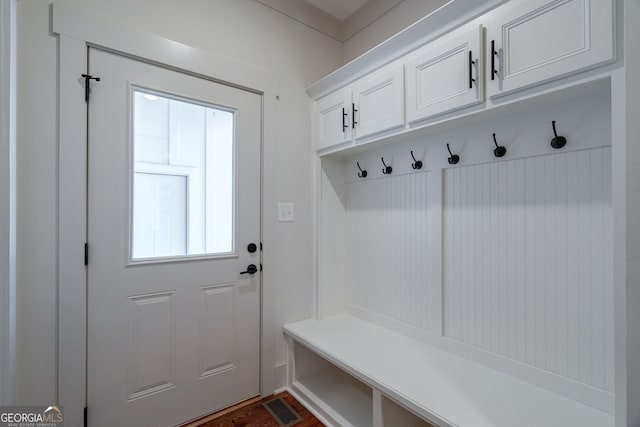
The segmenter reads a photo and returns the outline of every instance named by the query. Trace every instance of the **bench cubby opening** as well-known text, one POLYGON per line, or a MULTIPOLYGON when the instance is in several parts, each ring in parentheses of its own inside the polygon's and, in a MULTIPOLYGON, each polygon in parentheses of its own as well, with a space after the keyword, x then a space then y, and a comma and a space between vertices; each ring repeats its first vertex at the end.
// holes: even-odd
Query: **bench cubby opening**
POLYGON ((312 403, 317 411, 344 426, 359 426, 372 425, 373 416, 372 405, 372 398, 373 392, 371 388, 326 360, 315 354, 304 346, 293 342, 293 352, 295 359, 295 372, 290 386, 297 392, 297 397, 308 404, 312 403))
POLYGON ((429 423, 382 394, 381 399, 383 425, 390 427, 434 427, 433 424, 429 423))

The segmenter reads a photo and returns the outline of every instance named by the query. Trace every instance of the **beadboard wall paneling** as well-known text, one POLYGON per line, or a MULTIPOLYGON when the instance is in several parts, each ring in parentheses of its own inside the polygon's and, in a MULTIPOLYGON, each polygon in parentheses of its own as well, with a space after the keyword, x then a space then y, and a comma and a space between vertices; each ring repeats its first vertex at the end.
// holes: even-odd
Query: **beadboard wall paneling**
POLYGON ((613 391, 614 371, 612 256, 611 168, 611 147, 592 149, 447 169, 444 174, 443 237, 444 267, 444 334, 453 339, 607 391, 613 391))
POLYGON ((318 178, 318 191, 320 195, 322 209, 319 213, 319 235, 323 236, 316 254, 317 280, 324 285, 315 287, 314 291, 317 303, 315 313, 318 318, 322 318, 342 313, 344 309, 344 302, 346 270, 346 217, 345 213, 346 201, 346 191, 343 174, 344 169, 343 160, 334 158, 323 158, 321 172, 318 178))
POLYGON ((428 312, 437 294, 427 286, 427 278, 430 273, 428 250, 430 241, 428 210, 428 179, 433 174, 424 172, 378 179, 363 180, 346 184, 347 218, 347 273, 345 303, 353 307, 430 332, 433 326, 432 313, 428 312))

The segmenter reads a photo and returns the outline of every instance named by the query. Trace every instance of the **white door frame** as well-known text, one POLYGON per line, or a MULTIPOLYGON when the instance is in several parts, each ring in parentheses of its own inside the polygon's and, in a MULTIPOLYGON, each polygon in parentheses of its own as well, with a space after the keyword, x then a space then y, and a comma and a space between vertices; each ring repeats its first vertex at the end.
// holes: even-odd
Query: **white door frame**
POLYGON ((0 346, 3 350, 0 354, 0 405, 15 404, 16 320, 16 161, 16 73, 17 69, 16 58, 16 0, 0 1, 0 55, 2 67, 0 71, 0 346))
MULTIPOLYGON (((280 86, 278 78, 246 66, 218 58, 212 52, 198 49, 158 36, 143 33, 57 2, 53 7, 53 30, 59 37, 59 179, 58 210, 59 217, 58 234, 59 269, 58 278, 58 403, 65 407, 65 422, 69 425, 82 425, 86 394, 86 345, 87 317, 86 294, 86 269, 83 262, 86 237, 87 128, 84 95, 84 83, 80 76, 87 68, 88 45, 92 45, 202 77, 263 93, 262 144, 263 149, 262 170, 262 211, 266 203, 272 204, 272 190, 264 191, 265 187, 275 188, 270 181, 272 160, 276 139, 276 95, 280 86)), ((276 353, 275 340, 271 339, 275 325, 274 310, 275 295, 269 273, 265 271, 262 279, 261 308, 261 347, 260 392, 264 397, 273 393, 275 385, 274 370, 276 353)), ((270 234, 262 227, 262 241, 269 247, 270 234)))

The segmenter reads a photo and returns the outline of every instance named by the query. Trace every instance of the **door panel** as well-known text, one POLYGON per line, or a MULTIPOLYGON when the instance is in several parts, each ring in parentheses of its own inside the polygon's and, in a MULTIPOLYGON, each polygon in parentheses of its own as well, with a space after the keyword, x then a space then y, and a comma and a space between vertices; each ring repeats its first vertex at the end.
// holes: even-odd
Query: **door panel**
POLYGON ((351 141, 352 131, 350 119, 351 115, 351 88, 340 90, 325 97, 317 101, 315 107, 315 129, 316 141, 315 146, 316 150, 320 150, 331 147, 351 141))
POLYGON ((614 23, 613 4, 612 0, 528 0, 511 2, 491 13, 487 33, 487 74, 495 77, 487 83, 489 96, 496 96, 519 88, 523 88, 607 62, 614 59, 614 50, 613 27, 614 23), (495 50, 490 50, 493 41, 495 50))
POLYGON ((175 310, 175 292, 129 297, 127 360, 127 369, 128 401, 174 387, 176 382, 176 351, 175 328, 176 317, 175 310))
POLYGON ((479 103, 484 100, 484 93, 481 61, 482 55, 482 29, 475 28, 455 32, 427 45, 416 53, 406 66, 407 72, 407 114, 409 122, 414 122, 479 103))
POLYGON ((201 287, 200 322, 199 350, 200 354, 200 378, 215 374, 224 370, 236 368, 234 362, 237 357, 237 350, 235 339, 238 333, 237 316, 237 300, 236 296, 237 284, 226 284, 215 286, 201 287))
POLYGON ((355 123, 355 137, 360 138, 391 129, 404 125, 404 77, 403 66, 399 65, 382 71, 370 77, 358 82, 354 87, 353 91, 354 103, 356 111, 352 119, 355 123))
POLYGON ((150 426, 175 426, 259 394, 259 356, 260 274, 241 274, 249 264, 260 264, 260 253, 249 254, 247 244, 260 242, 260 150, 261 96, 102 51, 90 47, 90 73, 102 79, 93 85, 89 107, 88 212, 90 259, 88 270, 88 402, 90 427, 121 425, 150 426), (142 112, 136 108, 136 93, 150 95, 144 102, 156 102, 147 126, 137 131, 142 112), (141 237, 147 243, 137 257, 133 241, 141 237), (214 197, 194 202, 196 195, 205 193, 214 197), (144 197, 133 197, 134 186, 144 197), (218 144, 232 137, 233 144, 218 144), (133 231, 134 220, 142 228, 133 231), (208 162, 213 166, 208 169, 201 166, 208 162))

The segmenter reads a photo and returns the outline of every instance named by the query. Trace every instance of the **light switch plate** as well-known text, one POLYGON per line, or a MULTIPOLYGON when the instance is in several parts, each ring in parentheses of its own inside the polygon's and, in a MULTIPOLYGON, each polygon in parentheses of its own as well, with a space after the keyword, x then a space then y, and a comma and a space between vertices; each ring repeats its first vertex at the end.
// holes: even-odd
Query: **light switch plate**
POLYGON ((295 222, 295 207, 294 203, 278 203, 278 222, 295 222))

